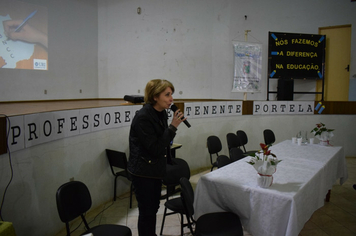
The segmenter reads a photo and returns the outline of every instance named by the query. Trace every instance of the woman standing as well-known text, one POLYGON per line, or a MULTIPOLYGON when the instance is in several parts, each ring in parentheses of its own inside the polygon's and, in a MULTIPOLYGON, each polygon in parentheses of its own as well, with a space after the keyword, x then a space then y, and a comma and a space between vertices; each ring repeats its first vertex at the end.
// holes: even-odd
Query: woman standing
POLYGON ((167 122, 168 118, 166 111, 171 105, 173 101, 174 86, 167 80, 156 79, 148 82, 145 89, 145 105, 138 111, 133 120, 131 126, 129 139, 130 151, 130 156, 128 164, 128 169, 132 176, 132 181, 134 188, 139 210, 138 227, 139 236, 156 236, 155 232, 156 226, 156 214, 159 208, 161 192, 162 179, 166 174, 166 164, 171 162, 170 144, 173 140, 176 134, 177 128, 186 118, 182 120, 183 114, 179 109, 175 112, 171 123, 169 127, 167 122))

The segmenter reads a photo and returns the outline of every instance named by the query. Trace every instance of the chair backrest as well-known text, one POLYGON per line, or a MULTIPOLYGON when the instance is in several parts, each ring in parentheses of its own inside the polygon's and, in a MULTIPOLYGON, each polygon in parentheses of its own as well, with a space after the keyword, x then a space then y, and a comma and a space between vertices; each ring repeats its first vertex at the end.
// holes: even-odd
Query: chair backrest
POLYGON ((57 208, 59 216, 62 222, 67 223, 82 215, 89 210, 92 204, 91 196, 89 191, 86 185, 79 181, 72 181, 64 184, 58 188, 56 195, 57 208))
POLYGON ((246 150, 244 144, 245 146, 248 142, 248 139, 246 133, 242 130, 238 130, 236 133, 238 138, 240 142, 240 145, 244 148, 244 152, 246 152, 246 150))
POLYGON ((241 159, 245 157, 243 151, 239 148, 235 148, 237 147, 230 149, 230 158, 231 162, 233 162, 241 159))
POLYGON ((218 151, 219 153, 222 149, 222 145, 220 140, 219 137, 218 137, 214 135, 207 137, 207 144, 208 150, 210 154, 214 154, 218 155, 218 151))
POLYGON ((264 140, 266 145, 269 145, 274 143, 275 141, 275 136, 273 131, 269 129, 265 129, 263 132, 264 140))
POLYGON ((226 136, 228 148, 229 152, 232 148, 237 148, 241 146, 240 141, 236 134, 232 133, 228 133, 226 136))
POLYGON ((127 171, 127 158, 125 153, 123 152, 118 151, 114 150, 106 149, 106 154, 112 171, 115 176, 115 173, 113 167, 115 167, 123 169, 127 171))
POLYGON ((168 164, 166 167, 166 170, 167 174, 162 180, 163 184, 167 186, 171 185, 175 186, 180 184, 180 179, 183 177, 187 178, 189 181, 190 177, 190 168, 187 162, 184 160, 180 158, 172 158, 174 163, 173 165, 168 164))
POLYGON ((231 160, 225 155, 220 155, 219 157, 218 155, 217 162, 218 168, 224 167, 225 166, 231 163, 231 160))
POLYGON ((193 207, 194 199, 194 192, 191 184, 188 179, 183 177, 183 178, 180 179, 181 191, 181 198, 186 211, 187 218, 194 220, 193 218, 194 212, 194 205, 193 207))

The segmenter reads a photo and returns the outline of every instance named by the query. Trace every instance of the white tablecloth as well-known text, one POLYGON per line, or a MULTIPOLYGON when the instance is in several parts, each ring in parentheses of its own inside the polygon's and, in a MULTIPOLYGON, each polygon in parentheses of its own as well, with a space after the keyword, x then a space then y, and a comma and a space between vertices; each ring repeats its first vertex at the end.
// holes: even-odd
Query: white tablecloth
POLYGON ((266 190, 257 186, 257 174, 253 166, 247 163, 248 157, 202 176, 197 185, 195 192, 195 199, 194 203, 196 219, 205 213, 221 211, 231 211, 238 214, 245 229, 254 236, 279 236, 284 235, 297 236, 315 210, 323 206, 325 197, 337 179, 340 179, 340 184, 344 183, 348 176, 343 147, 321 146, 317 144, 299 146, 287 140, 271 147, 272 152, 281 160, 274 175, 273 185, 266 190))

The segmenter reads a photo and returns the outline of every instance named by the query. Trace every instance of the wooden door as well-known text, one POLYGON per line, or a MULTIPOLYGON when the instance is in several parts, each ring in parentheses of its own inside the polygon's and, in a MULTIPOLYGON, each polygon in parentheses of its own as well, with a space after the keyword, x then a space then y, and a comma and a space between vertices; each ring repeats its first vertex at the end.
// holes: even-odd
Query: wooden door
MULTIPOLYGON (((324 81, 325 79, 324 90, 324 101, 348 101, 349 95, 349 84, 350 76, 349 69, 346 69, 350 66, 351 46, 351 25, 342 25, 344 26, 325 27, 319 28, 319 34, 326 35, 326 47, 325 70, 325 74, 324 81)), ((318 81, 316 89, 317 92, 321 92, 322 85, 322 81, 318 81)), ((321 100, 321 95, 316 95, 316 99, 317 101, 321 100)))

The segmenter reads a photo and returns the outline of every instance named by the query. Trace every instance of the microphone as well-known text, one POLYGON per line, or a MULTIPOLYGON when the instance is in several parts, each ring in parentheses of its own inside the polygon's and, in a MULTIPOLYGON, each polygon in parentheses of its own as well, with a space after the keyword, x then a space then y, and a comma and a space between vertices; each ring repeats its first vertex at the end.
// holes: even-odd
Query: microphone
MULTIPOLYGON (((172 104, 170 108, 174 113, 178 108, 175 104, 172 104)), ((191 126, 190 123, 186 120, 183 121, 188 128, 192 127, 191 126)), ((184 119, 184 115, 183 117, 180 118, 183 119, 184 119)))

